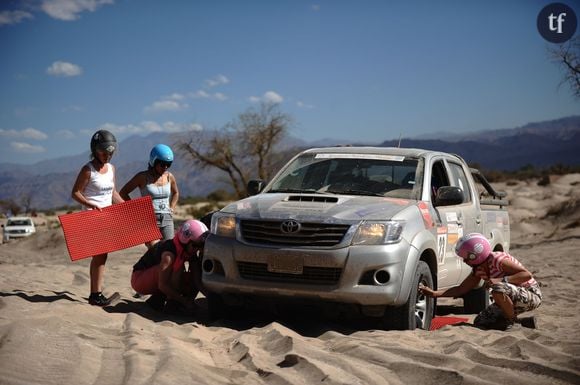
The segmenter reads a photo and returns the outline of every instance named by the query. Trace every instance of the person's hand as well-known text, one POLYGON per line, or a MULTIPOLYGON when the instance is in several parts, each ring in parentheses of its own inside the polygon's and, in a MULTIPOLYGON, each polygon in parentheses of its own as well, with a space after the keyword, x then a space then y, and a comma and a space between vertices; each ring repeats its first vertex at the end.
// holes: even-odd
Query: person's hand
POLYGON ((482 266, 480 266, 476 268, 475 272, 475 276, 481 279, 481 280, 488 281, 489 279, 487 272, 482 266))
POLYGON ((187 314, 191 315, 195 314, 196 306, 194 300, 194 298, 186 298, 183 304, 184 309, 187 314))
POLYGON ((419 284, 418 290, 421 294, 432 297, 433 295, 434 297, 434 291, 430 288, 421 284, 419 284))
POLYGON ((502 282, 502 278, 490 278, 485 281, 485 286, 487 289, 491 288, 494 284, 497 284, 502 282))

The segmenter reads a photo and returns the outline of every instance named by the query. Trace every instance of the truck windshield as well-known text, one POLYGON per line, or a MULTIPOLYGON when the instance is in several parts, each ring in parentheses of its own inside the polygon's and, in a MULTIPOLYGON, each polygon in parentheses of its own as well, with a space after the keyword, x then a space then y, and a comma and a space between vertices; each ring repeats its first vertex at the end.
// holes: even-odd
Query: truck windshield
POLYGON ((32 223, 30 219, 16 219, 12 220, 10 218, 7 222, 7 226, 28 226, 32 225, 32 223))
POLYGON ((325 154, 305 154, 297 158, 287 166, 277 178, 271 183, 270 188, 265 192, 326 193, 355 195, 388 196, 411 199, 421 187, 416 184, 415 177, 417 170, 418 160, 406 158, 399 156, 360 154, 325 154))

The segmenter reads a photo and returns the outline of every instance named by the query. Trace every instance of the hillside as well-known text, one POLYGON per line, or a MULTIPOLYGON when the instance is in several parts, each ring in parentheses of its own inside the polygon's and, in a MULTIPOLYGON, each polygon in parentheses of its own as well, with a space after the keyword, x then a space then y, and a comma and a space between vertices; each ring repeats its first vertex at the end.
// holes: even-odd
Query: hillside
MULTIPOLYGON (((513 171, 528 165, 541 168, 557 164, 580 166, 580 115, 551 121, 531 123, 524 126, 511 129, 492 130, 458 135, 440 134, 438 139, 401 138, 401 146, 427 149, 455 153, 461 156, 470 164, 476 163, 485 170, 513 171)), ((88 152, 75 156, 61 157, 31 165, 0 164, 0 200, 13 200, 19 204, 23 197, 31 197, 32 207, 40 210, 74 204, 69 194, 79 169, 88 159, 88 152)), ((113 157, 113 162, 117 168, 117 181, 120 187, 138 171, 146 167, 149 149, 158 143, 174 144, 177 137, 173 135, 155 133, 144 137, 135 135, 120 143, 120 151, 113 157)), ((228 189, 225 174, 215 169, 198 169, 193 167, 189 159, 178 155, 171 169, 177 179, 182 196, 204 196, 218 189, 228 189)), ((293 148, 292 154, 302 148, 335 145, 337 141, 330 139, 313 143, 306 143, 296 138, 288 138, 283 145, 284 149, 293 148)), ((372 143, 360 143, 365 145, 398 146, 399 140, 386 140, 380 144, 372 143)))

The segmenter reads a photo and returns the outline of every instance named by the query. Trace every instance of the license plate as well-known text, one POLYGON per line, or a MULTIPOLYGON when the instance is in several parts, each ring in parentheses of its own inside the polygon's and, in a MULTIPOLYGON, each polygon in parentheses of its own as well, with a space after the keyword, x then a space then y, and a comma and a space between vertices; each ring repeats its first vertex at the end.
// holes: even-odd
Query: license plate
POLYGON ((301 274, 303 273, 303 258, 299 256, 277 256, 268 258, 268 272, 278 273, 301 274))

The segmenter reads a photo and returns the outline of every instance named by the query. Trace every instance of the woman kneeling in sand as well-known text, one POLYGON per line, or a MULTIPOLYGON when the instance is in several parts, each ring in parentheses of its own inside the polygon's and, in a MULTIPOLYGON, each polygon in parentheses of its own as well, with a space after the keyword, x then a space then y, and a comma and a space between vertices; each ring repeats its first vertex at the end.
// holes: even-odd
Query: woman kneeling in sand
POLYGON ((158 242, 144 254, 134 266, 131 281, 132 288, 139 294, 152 294, 147 301, 154 309, 168 313, 177 313, 194 314, 194 300, 197 292, 202 290, 200 265, 199 260, 208 231, 207 227, 199 220, 186 220, 178 230, 173 239, 158 242), (184 269, 186 260, 189 265, 189 272, 184 269))
MULTIPOLYGON (((464 262, 472 267, 473 271, 460 285, 444 290, 436 290, 420 285, 419 290, 425 295, 435 297, 461 297, 478 286, 481 280, 485 281, 486 288, 491 289, 491 294, 495 302, 478 314, 474 321, 475 326, 487 329, 507 330, 518 320, 517 315, 524 312, 534 310, 541 304, 542 296, 539 285, 528 270, 515 258, 506 252, 492 252, 490 243, 482 234, 472 233, 460 238, 456 245, 455 252, 462 258, 464 262)), ((530 327, 535 327, 535 323, 532 317, 530 327)))

